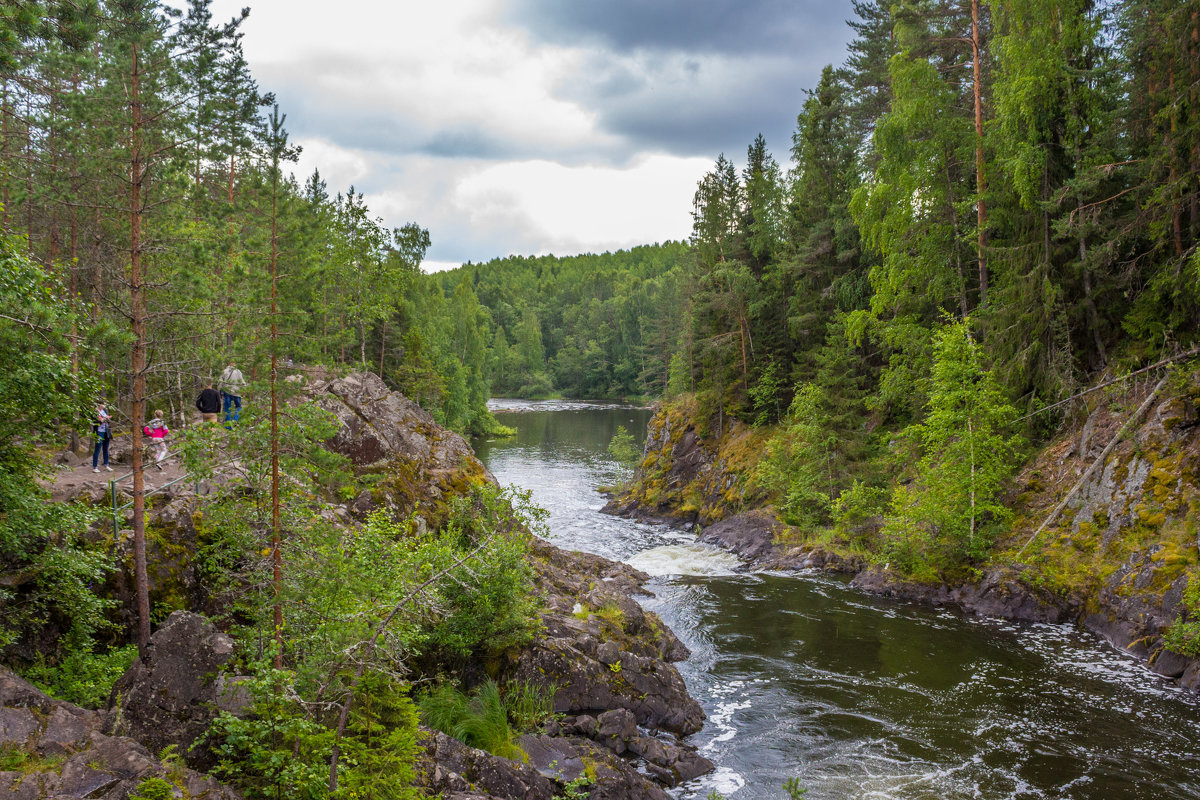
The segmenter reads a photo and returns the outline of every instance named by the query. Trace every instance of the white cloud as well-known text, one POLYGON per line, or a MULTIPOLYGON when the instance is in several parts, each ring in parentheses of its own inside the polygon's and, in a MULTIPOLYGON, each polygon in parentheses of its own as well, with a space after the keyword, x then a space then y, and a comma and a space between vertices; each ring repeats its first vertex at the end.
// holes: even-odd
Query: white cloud
POLYGON ((332 194, 353 185, 366 194, 372 212, 393 226, 412 220, 430 230, 433 245, 429 254, 431 262, 483 261, 511 254, 569 254, 619 249, 651 242, 686 238, 690 232, 690 208, 697 181, 712 164, 707 160, 658 154, 637 157, 628 167, 562 165, 545 159, 496 163, 479 160, 452 160, 425 156, 389 157, 352 150, 321 140, 302 140, 305 149, 296 171, 300 181, 318 167, 332 194))
POLYGON ((615 249, 650 242, 686 238, 691 228, 689 209, 697 181, 710 166, 707 160, 681 158, 661 154, 639 157, 628 169, 599 166, 572 167, 545 161, 511 162, 488 167, 465 178, 458 186, 457 203, 484 222, 509 218, 526 218, 545 243, 540 252, 574 253, 584 250, 615 249))
MULTIPOLYGON (((332 193, 354 186, 389 227, 415 221, 431 230, 430 265, 484 260, 503 255, 602 251, 688 236, 694 187, 722 146, 711 146, 715 135, 750 143, 761 106, 772 106, 793 73, 768 57, 733 57, 680 50, 657 52, 605 50, 597 40, 564 43, 538 38, 504 15, 508 0, 455 0, 445 3, 398 3, 393 0, 342 0, 333 6, 311 0, 255 0, 244 28, 246 57, 263 90, 277 91, 294 141, 305 148, 297 172, 302 180, 317 166, 332 193), (706 152, 704 159, 675 154, 706 152)), ((245 0, 213 0, 217 20, 237 14, 245 0)), ((777 103, 791 116, 799 102, 790 97, 777 103)), ((795 98, 812 80, 796 75, 795 98)))
POLYGON ((427 259, 420 264, 421 271, 425 273, 433 273, 455 269, 461 266, 461 262, 455 261, 435 261, 427 259))

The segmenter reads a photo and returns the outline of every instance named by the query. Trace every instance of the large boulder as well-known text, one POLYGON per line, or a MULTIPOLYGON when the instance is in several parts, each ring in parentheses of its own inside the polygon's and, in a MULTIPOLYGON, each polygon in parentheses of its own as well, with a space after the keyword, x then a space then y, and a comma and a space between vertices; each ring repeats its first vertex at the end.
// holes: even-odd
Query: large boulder
POLYGON ((515 680, 556 685, 555 712, 597 715, 623 708, 639 725, 684 736, 699 731, 705 714, 689 693, 677 669, 670 662, 688 657, 688 650, 655 615, 644 611, 633 595, 645 593, 640 584, 649 577, 627 565, 590 554, 568 552, 536 539, 531 545, 544 605, 542 620, 544 634, 516 655, 509 676, 515 680))
POLYGON ((472 792, 507 800, 553 800, 558 793, 558 783, 529 765, 497 756, 469 746, 439 731, 433 731, 425 740, 426 753, 422 763, 420 782, 426 789, 445 795, 465 795, 472 792))
POLYGON ((524 735, 517 740, 528 761, 509 760, 468 746, 440 732, 431 732, 426 739, 426 750, 420 782, 426 788, 448 799, 549 800, 562 796, 563 787, 573 781, 586 786, 589 800, 668 800, 668 795, 655 781, 654 772, 643 773, 608 749, 588 740, 544 735, 524 735))
POLYGON ((737 514, 715 523, 704 530, 699 538, 701 542, 712 544, 735 553, 755 565, 768 560, 776 555, 776 535, 787 528, 770 509, 758 509, 737 514))
POLYGON ((0 772, 0 784, 7 797, 21 800, 47 798, 99 798, 103 800, 124 800, 137 790, 140 783, 151 778, 159 778, 171 785, 175 795, 200 800, 240 800, 237 793, 211 778, 174 763, 160 762, 145 746, 127 737, 105 735, 102 731, 104 716, 49 697, 27 682, 7 670, 0 668, 0 746, 17 769, 0 772))
POLYGON ((172 744, 196 766, 209 766, 206 752, 189 750, 222 710, 240 714, 250 702, 247 693, 221 675, 222 670, 234 655, 234 640, 219 631, 201 615, 176 610, 150 639, 145 660, 137 660, 114 686, 110 703, 113 708, 113 733, 134 738, 156 752, 172 744))
POLYGON ((327 442, 327 447, 351 460, 357 473, 379 475, 370 492, 355 499, 352 509, 360 517, 376 507, 387 506, 401 513, 417 511, 433 525, 444 519, 448 499, 467 492, 473 484, 494 481, 463 437, 440 426, 429 413, 400 393, 389 389, 379 377, 371 373, 355 373, 312 385, 306 389, 316 404, 336 417, 340 428, 327 442))

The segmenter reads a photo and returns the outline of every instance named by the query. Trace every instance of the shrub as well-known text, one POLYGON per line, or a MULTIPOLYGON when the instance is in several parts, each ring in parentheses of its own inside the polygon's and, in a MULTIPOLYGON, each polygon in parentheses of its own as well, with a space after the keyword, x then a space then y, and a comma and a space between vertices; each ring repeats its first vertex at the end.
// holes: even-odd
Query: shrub
POLYGON ((1182 603, 1184 610, 1169 628, 1163 638, 1163 645, 1169 650, 1182 655, 1193 657, 1200 657, 1200 578, 1194 575, 1189 577, 1188 584, 1184 592, 1182 603))
POLYGON ((445 529, 419 545, 418 561, 436 570, 452 566, 488 536, 492 539, 478 554, 452 569, 448 578, 435 589, 443 613, 427 621, 418 635, 420 648, 426 655, 447 660, 464 659, 479 651, 498 652, 529 642, 539 625, 532 586, 533 576, 527 556, 529 534, 526 527, 544 517, 545 512, 532 506, 527 492, 480 487, 467 497, 456 498, 452 504, 451 517, 445 529))
POLYGON ((609 444, 608 450, 615 460, 622 464, 628 465, 636 462, 640 454, 633 436, 623 425, 618 425, 616 431, 609 444))
POLYGON ((510 721, 519 731, 529 731, 539 728, 553 713, 553 702, 557 687, 553 685, 547 686, 527 681, 513 681, 506 686, 503 695, 503 702, 510 721))
POLYGON ((174 786, 163 778, 154 777, 141 781, 133 793, 129 796, 129 800, 171 800, 175 797, 174 786))
POLYGON ((896 487, 882 531, 888 559, 908 573, 924 578, 981 559, 989 552, 992 531, 1011 514, 1001 501, 1001 489, 1018 465, 1023 439, 1009 432, 1017 413, 1005 397, 993 373, 984 366, 982 351, 972 338, 967 321, 947 323, 937 334, 935 364, 926 420, 905 430, 904 439, 917 445, 921 454, 912 483, 896 487))
POLYGON ((114 683, 130 666, 137 655, 137 646, 130 645, 100 653, 84 650, 71 652, 54 666, 40 661, 24 671, 24 677, 52 696, 87 708, 100 708, 106 703, 114 683))
POLYGON ((852 539, 859 529, 882 514, 887 507, 889 491, 884 488, 869 486, 855 480, 851 487, 844 491, 833 503, 833 515, 835 532, 852 539))
MULTIPOLYGON (((260 666, 256 677, 246 684, 254 698, 250 716, 241 719, 224 713, 210 727, 205 740, 219 760, 215 773, 240 789, 249 800, 274 800, 279 797, 327 800, 330 758, 336 732, 310 716, 295 698, 291 673, 260 666)), ((419 752, 417 713, 405 687, 380 673, 366 673, 358 686, 344 738, 339 742, 340 752, 337 797, 389 800, 414 800, 422 795, 413 786, 419 752)))

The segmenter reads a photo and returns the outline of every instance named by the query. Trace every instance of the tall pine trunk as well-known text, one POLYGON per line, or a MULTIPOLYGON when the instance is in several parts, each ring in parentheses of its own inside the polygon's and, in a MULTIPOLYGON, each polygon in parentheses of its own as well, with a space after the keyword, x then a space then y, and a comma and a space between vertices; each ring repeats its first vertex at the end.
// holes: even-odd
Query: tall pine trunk
POLYGON ((986 303, 988 288, 988 274, 986 258, 986 228, 987 220, 985 200, 986 182, 984 167, 984 145, 983 128, 980 19, 980 0, 972 0, 971 8, 972 16, 971 38, 973 57, 973 80, 977 208, 977 251, 980 307, 986 303))
POLYGON ((141 262, 142 188, 144 173, 141 148, 142 114, 139 82, 141 77, 137 42, 131 47, 130 104, 131 116, 130 139, 130 278, 132 343, 131 352, 131 406, 132 438, 131 468, 133 475, 133 493, 132 516, 136 599, 138 615, 137 643, 140 656, 145 659, 150 633, 150 614, 145 539, 145 487, 142 454, 142 427, 145 417, 146 385, 146 319, 145 296, 141 262))

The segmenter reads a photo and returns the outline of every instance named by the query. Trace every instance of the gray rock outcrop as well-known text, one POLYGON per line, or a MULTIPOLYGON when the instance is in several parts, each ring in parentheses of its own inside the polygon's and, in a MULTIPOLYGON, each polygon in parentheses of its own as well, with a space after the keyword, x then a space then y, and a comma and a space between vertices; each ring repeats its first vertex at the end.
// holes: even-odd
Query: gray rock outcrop
POLYGON ((154 757, 145 746, 127 737, 105 735, 105 715, 51 698, 8 670, 0 668, 0 749, 5 751, 9 762, 20 762, 18 770, 0 771, 0 786, 8 797, 18 800, 93 798, 101 800, 125 800, 144 780, 159 777, 172 785, 177 795, 198 800, 240 800, 237 793, 213 779, 175 763, 165 763, 154 757))
POLYGON ((132 737, 157 753, 171 744, 194 765, 205 767, 212 765, 204 749, 190 750, 222 710, 238 713, 248 705, 248 695, 221 673, 234 654, 234 640, 217 630, 207 619, 189 612, 177 611, 172 613, 150 639, 145 660, 137 660, 114 686, 110 703, 113 710, 112 733, 132 737))

